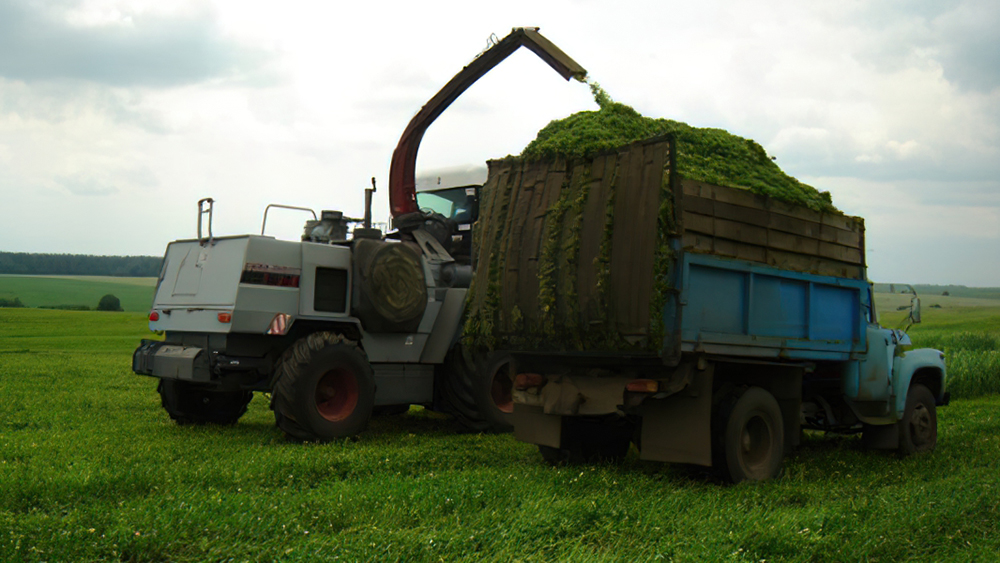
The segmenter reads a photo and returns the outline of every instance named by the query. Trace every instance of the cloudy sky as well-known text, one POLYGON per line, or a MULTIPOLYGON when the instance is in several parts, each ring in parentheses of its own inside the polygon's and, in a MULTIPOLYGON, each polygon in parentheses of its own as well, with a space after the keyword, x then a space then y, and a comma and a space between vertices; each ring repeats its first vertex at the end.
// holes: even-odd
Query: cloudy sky
MULTIPOLYGON (((194 236, 198 198, 215 198, 215 234, 259 233, 263 207, 272 202, 362 215, 363 191, 373 175, 385 187, 392 149, 413 113, 496 35, 502 38, 515 26, 535 26, 580 63, 615 98, 646 114, 724 130, 759 141, 788 173, 832 194, 837 207, 867 220, 869 276, 876 281, 1000 286, 1000 4, 994 0, 853 0, 675 1, 506 0, 501 3, 441 2, 306 2, 90 0, 0 0, 0 251, 160 255, 169 240, 194 236)), ((585 85, 564 81, 529 51, 518 52, 469 90, 429 130, 419 152, 418 170, 477 163, 520 151, 548 121, 595 106, 585 85)), ((304 215, 284 210, 268 217, 268 234, 296 238, 304 215)), ((388 217, 385 189, 377 192, 375 217, 388 217)))

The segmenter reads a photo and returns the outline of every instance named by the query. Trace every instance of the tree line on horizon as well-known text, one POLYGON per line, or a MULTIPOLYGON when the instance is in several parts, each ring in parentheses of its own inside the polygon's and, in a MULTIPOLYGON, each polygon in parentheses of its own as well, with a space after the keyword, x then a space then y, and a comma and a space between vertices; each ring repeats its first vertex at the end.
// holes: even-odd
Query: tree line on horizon
POLYGON ((39 275, 81 275, 127 277, 155 277, 159 275, 162 258, 150 256, 105 256, 70 254, 51 254, 0 252, 0 274, 39 275))
MULTIPOLYGON (((976 298, 1000 299, 1000 287, 970 287, 962 285, 947 285, 911 284, 919 296, 926 297, 934 295, 939 296, 965 297, 976 298)), ((874 290, 879 293, 908 293, 907 284, 897 283, 874 283, 874 290)))

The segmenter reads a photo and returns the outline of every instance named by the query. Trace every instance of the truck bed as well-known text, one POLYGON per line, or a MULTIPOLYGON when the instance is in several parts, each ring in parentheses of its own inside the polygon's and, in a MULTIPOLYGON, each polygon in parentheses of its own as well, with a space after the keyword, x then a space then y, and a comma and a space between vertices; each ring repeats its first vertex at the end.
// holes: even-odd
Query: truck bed
POLYGON ((834 213, 823 213, 741 189, 682 179, 675 170, 678 149, 671 136, 635 143, 585 161, 533 162, 512 158, 491 162, 477 226, 476 278, 472 287, 465 336, 468 342, 493 348, 527 351, 643 352, 672 355, 683 351, 734 346, 751 355, 797 355, 796 349, 835 354, 847 354, 859 332, 860 307, 865 280, 863 220, 834 213), (763 312, 776 306, 783 308, 773 316, 763 312), (851 313, 835 313, 850 304, 851 313))

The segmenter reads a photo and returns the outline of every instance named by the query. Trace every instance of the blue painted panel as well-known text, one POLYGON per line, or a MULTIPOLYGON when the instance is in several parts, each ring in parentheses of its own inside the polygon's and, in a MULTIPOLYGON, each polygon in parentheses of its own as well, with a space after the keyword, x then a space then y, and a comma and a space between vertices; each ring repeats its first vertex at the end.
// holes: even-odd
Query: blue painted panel
POLYGON ((820 284, 815 284, 813 288, 812 301, 813 310, 812 321, 812 338, 830 340, 853 340, 857 338, 857 320, 861 310, 858 289, 820 284))
POLYGON ((764 275, 754 275, 752 297, 751 334, 789 338, 807 338, 807 299, 809 284, 805 282, 764 275))
POLYGON ((678 258, 683 272, 680 282, 680 310, 665 311, 664 350, 672 349, 679 331, 682 350, 757 357, 824 360, 848 360, 852 352, 865 351, 863 337, 865 322, 862 309, 866 300, 868 285, 866 281, 781 270, 760 264, 708 255, 684 253, 678 258))
POLYGON ((688 297, 683 316, 685 325, 696 327, 701 331, 729 333, 744 333, 744 305, 746 293, 746 274, 742 272, 691 264, 688 275, 688 297))

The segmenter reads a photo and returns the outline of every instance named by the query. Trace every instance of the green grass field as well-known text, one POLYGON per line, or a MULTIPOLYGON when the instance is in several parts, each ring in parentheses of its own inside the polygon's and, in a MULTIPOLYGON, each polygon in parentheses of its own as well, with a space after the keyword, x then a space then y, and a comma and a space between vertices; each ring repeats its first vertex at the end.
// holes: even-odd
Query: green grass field
MULTIPOLYGON (((680 561, 993 561, 1000 552, 1000 395, 972 396, 939 410, 940 443, 933 454, 906 459, 861 449, 857 438, 811 434, 785 463, 782 478, 758 485, 724 486, 675 466, 639 461, 633 451, 622 466, 547 467, 535 449, 509 436, 460 433, 451 418, 416 409, 403 416, 379 418, 357 439, 317 446, 288 443, 276 427, 265 396, 256 396, 241 423, 232 427, 177 427, 160 408, 154 380, 132 374, 129 355, 147 331, 143 314, 0 309, 0 561, 489 561, 493 560, 680 561)), ((925 323, 912 330, 916 342, 937 340, 957 351, 1000 335, 1000 309, 955 307, 925 311, 925 323)))
POLYGON ((26 307, 50 307, 82 305, 95 309, 102 296, 112 294, 119 298, 123 309, 129 312, 144 312, 150 309, 156 278, 127 278, 96 276, 36 276, 0 275, 0 299, 12 300, 18 297, 26 307))

